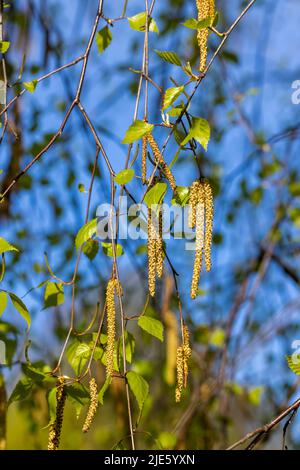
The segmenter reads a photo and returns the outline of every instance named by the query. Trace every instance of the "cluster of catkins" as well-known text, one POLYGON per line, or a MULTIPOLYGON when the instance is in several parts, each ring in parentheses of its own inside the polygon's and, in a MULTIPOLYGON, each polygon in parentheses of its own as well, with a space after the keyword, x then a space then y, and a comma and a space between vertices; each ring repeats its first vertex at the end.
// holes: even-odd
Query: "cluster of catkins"
POLYGON ((156 285, 156 276, 161 279, 163 272, 164 255, 163 238, 163 212, 161 206, 157 206, 157 210, 156 211, 151 208, 148 208, 148 283, 150 295, 153 297, 155 295, 156 285))
MULTIPOLYGON (((202 73, 205 70, 207 61, 207 45, 209 33, 209 29, 207 27, 199 30, 197 35, 198 43, 200 51, 200 62, 199 69, 202 73)), ((215 0, 196 0, 196 4, 198 12, 198 20, 201 21, 209 17, 213 19, 215 15, 215 0)))
POLYGON ((183 338, 182 345, 177 348, 176 363, 177 375, 175 395, 175 401, 180 403, 183 389, 187 387, 188 374, 189 366, 189 361, 192 352, 190 346, 189 333, 188 329, 185 324, 183 327, 183 338))
POLYGON ((106 302, 107 324, 107 335, 106 358, 106 373, 107 377, 111 377, 113 373, 114 369, 114 351, 115 347, 116 327, 116 315, 115 294, 121 295, 122 289, 120 284, 118 280, 114 277, 109 280, 106 290, 106 302))
POLYGON ((191 186, 189 202, 189 228, 196 228, 196 245, 195 256, 191 288, 191 298, 195 298, 197 295, 199 280, 202 267, 203 250, 205 260, 206 270, 211 271, 211 253, 213 230, 213 196, 212 189, 208 180, 206 179, 196 180, 191 186))

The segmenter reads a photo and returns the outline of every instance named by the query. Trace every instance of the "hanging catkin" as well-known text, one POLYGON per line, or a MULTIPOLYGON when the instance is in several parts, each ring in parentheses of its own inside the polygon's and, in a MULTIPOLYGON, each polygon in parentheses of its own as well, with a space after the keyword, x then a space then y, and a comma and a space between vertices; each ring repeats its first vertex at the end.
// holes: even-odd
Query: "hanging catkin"
POLYGON ((172 311, 166 311, 165 315, 166 337, 166 381, 168 385, 173 385, 175 381, 176 362, 176 358, 178 343, 178 324, 176 316, 172 311))
POLYGON ((211 270, 211 251, 212 247, 213 227, 213 214, 214 210, 213 203, 213 195, 211 186, 208 180, 205 178, 203 185, 204 192, 205 198, 205 239, 204 248, 205 258, 206 270, 209 271, 211 270))
POLYGON ((60 377, 58 380, 56 392, 56 414, 55 421, 51 424, 49 429, 48 446, 48 450, 57 450, 59 446, 60 442, 60 438, 63 420, 64 408, 66 400, 66 394, 64 382, 64 378, 60 377))
POLYGON ((193 271, 191 289, 191 298, 196 298, 199 284, 200 274, 202 267, 203 246, 204 240, 204 221, 205 217, 204 208, 204 193, 202 184, 200 183, 197 187, 198 189, 196 203, 196 226, 195 257, 193 271))
MULTIPOLYGON (((200 53, 200 62, 199 69, 202 73, 205 70, 207 61, 207 45, 209 32, 209 28, 203 28, 198 31, 197 37, 200 53)), ((196 0, 196 4, 198 12, 198 21, 201 21, 207 18, 207 17, 214 18, 215 12, 215 0, 196 0)))
POLYGON ((142 141, 142 183, 145 184, 146 182, 146 177, 147 159, 147 137, 145 136, 143 136, 142 141))
POLYGON ((183 354, 183 350, 182 346, 181 346, 177 348, 176 361, 177 378, 176 385, 175 396, 175 400, 176 402, 180 402, 183 388, 184 384, 184 370, 183 372, 184 365, 183 354))
POLYGON ((163 274, 164 253, 163 244, 163 210, 161 205, 158 210, 159 210, 158 219, 158 231, 156 239, 155 247, 156 257, 156 271, 158 278, 161 278, 163 274))
POLYGON ((176 191, 176 182, 172 172, 171 171, 169 167, 166 163, 158 146, 152 134, 147 134, 147 140, 152 150, 154 156, 155 162, 159 164, 163 171, 171 187, 174 192, 176 191))
POLYGON ((116 329, 116 320, 115 297, 115 290, 117 283, 116 279, 113 278, 109 280, 106 291, 106 300, 107 322, 107 335, 106 358, 106 371, 107 377, 113 375, 114 365, 114 349, 116 329))
POLYGON ((89 381, 90 402, 88 410, 85 421, 83 425, 82 431, 85 433, 90 429, 92 423, 96 413, 98 406, 98 393, 97 384, 95 378, 91 378, 90 383, 89 381))
POLYGON ((150 295, 154 298, 156 287, 156 281, 155 283, 156 275, 156 242, 155 219, 155 215, 150 207, 148 210, 148 247, 147 245, 148 251, 148 284, 150 295))
POLYGON ((189 201, 189 212, 188 217, 189 215, 188 222, 189 228, 194 228, 196 224, 196 214, 198 199, 200 183, 199 181, 195 181, 191 186, 190 190, 189 201))
POLYGON ((189 332, 188 328, 185 324, 183 327, 183 366, 184 384, 184 388, 188 387, 187 386, 188 377, 189 365, 189 360, 191 356, 192 352, 190 347, 189 332))

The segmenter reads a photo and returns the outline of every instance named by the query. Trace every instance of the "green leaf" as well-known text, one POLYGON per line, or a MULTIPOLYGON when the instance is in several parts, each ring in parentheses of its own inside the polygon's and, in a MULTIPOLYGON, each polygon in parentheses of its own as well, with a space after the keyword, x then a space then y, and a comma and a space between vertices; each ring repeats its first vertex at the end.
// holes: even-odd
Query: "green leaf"
POLYGON ((103 405, 104 401, 104 396, 110 385, 112 380, 110 376, 108 377, 107 377, 103 385, 98 394, 98 400, 101 405, 103 405))
POLYGON ((286 355, 286 359, 289 367, 296 375, 300 375, 300 355, 298 354, 296 359, 294 356, 295 355, 287 356, 286 355))
POLYGON ((68 398, 71 404, 75 407, 77 420, 79 418, 82 408, 89 403, 90 399, 89 393, 87 389, 81 384, 76 384, 75 382, 75 384, 68 386, 66 390, 68 398))
POLYGON ((78 341, 80 340, 75 339, 68 347, 66 352, 66 356, 69 363, 76 373, 79 374, 83 368, 86 362, 89 358, 91 354, 91 350, 89 345, 86 343, 78 341))
POLYGON ((183 26, 187 27, 187 28, 195 30, 199 30, 204 29, 212 25, 214 18, 208 17, 201 20, 199 21, 193 18, 187 19, 183 24, 183 26))
POLYGON ((226 337, 224 329, 218 328, 213 331, 212 332, 209 339, 209 343, 214 346, 217 347, 221 347, 225 344, 224 343, 226 337))
POLYGON ((148 316, 143 315, 139 317, 138 324, 138 325, 145 331, 151 335, 156 337, 158 339, 163 342, 163 324, 158 320, 148 316))
POLYGON ((5 240, 4 238, 0 237, 0 254, 4 253, 8 251, 20 251, 17 248, 5 240))
POLYGON ((114 180, 117 184, 124 185, 130 182, 133 178, 135 174, 134 170, 132 169, 124 169, 118 173, 114 178, 114 180))
POLYGON ((7 293, 3 291, 1 291, 0 294, 0 317, 2 316, 7 306, 7 293))
POLYGON ((179 186, 177 188, 175 197, 171 200, 172 205, 178 205, 182 207, 184 207, 187 203, 189 199, 189 187, 179 186))
POLYGON ((34 80, 27 82, 23 82, 23 85, 25 89, 31 93, 33 93, 35 90, 37 86, 38 82, 35 78, 34 80))
POLYGON ((82 250, 85 255, 92 261, 96 256, 98 252, 99 248, 99 242, 95 240, 91 239, 89 239, 83 246, 82 250))
POLYGON ((174 65, 178 66, 182 66, 181 60, 176 52, 168 51, 164 51, 154 50, 155 53, 161 58, 165 61, 174 65))
POLYGON ((79 183, 78 186, 78 188, 79 192, 83 193, 87 191, 86 190, 85 187, 83 183, 79 183))
MULTIPOLYGON (((104 254, 109 257, 113 257, 113 247, 112 243, 106 242, 101 242, 104 254)), ((115 247, 116 257, 123 255, 124 251, 122 245, 119 244, 115 244, 115 247)))
MULTIPOLYGON (((140 31, 143 32, 146 30, 146 12, 142 12, 128 18, 128 20, 130 27, 134 30, 140 31)), ((149 26, 148 28, 150 32, 154 32, 158 33, 159 31, 156 23, 154 19, 150 17, 149 26)))
POLYGON ((166 90, 163 101, 163 110, 167 109, 168 107, 172 105, 174 101, 178 98, 183 91, 184 90, 184 86, 179 86, 181 87, 172 87, 166 90))
POLYGON ((10 46, 10 42, 6 41, 0 41, 0 53, 6 53, 10 46))
POLYGON ((56 387, 50 390, 47 395, 48 408, 49 412, 49 421, 48 426, 54 423, 56 419, 56 407, 57 403, 56 394, 56 387))
POLYGON ((94 235, 96 234, 97 228, 97 218, 95 218, 90 221, 86 223, 83 227, 81 227, 76 236, 75 243, 76 248, 77 250, 88 240, 94 235))
POLYGON ((28 330, 31 324, 31 318, 28 310, 26 306, 20 298, 13 293, 10 292, 9 295, 14 307, 16 307, 15 308, 25 320, 27 322, 28 328, 28 330))
POLYGON ((14 402, 23 400, 27 398, 31 393, 33 382, 27 377, 25 377, 20 380, 16 385, 9 399, 8 403, 9 405, 14 402))
POLYGON ((142 410, 145 401, 148 395, 149 391, 149 386, 147 382, 142 376, 137 373, 133 371, 129 371, 126 375, 127 380, 130 388, 137 401, 140 410, 142 410))
POLYGON ((254 406, 259 406, 261 403, 262 396, 264 392, 264 387, 260 386, 259 386, 251 388, 248 392, 248 399, 250 403, 254 406))
POLYGON ((108 26, 104 27, 104 28, 97 32, 96 37, 96 42, 98 49, 98 51, 100 54, 104 52, 104 51, 110 44, 112 40, 112 35, 111 31, 108 26))
POLYGON ((145 204, 149 207, 153 205, 160 204, 162 201, 166 193, 167 189, 167 184, 165 183, 156 183, 146 194, 144 200, 145 204))
POLYGON ((300 196, 300 182, 293 182, 289 184, 289 189, 290 193, 293 197, 297 197, 300 196))
POLYGON ((293 209, 289 209, 288 213, 294 225, 298 228, 300 228, 300 209, 298 208, 291 208, 293 209))
POLYGON ((48 282, 45 289, 44 298, 44 309, 60 305, 64 303, 64 288, 62 283, 60 283, 48 282))
POLYGON ((202 147, 206 150, 207 150, 208 145, 210 138, 210 125, 205 119, 199 118, 194 117, 192 120, 192 124, 189 132, 185 139, 181 142, 181 146, 185 145, 193 138, 200 143, 202 147))
POLYGON ((151 133, 154 127, 154 125, 140 120, 136 120, 127 130, 125 134, 125 136, 122 142, 123 144, 127 144, 132 143, 141 138, 145 135, 151 133))
POLYGON ((185 106, 183 102, 181 102, 181 103, 173 107, 169 110, 168 110, 167 114, 171 117, 176 117, 180 116, 185 106))

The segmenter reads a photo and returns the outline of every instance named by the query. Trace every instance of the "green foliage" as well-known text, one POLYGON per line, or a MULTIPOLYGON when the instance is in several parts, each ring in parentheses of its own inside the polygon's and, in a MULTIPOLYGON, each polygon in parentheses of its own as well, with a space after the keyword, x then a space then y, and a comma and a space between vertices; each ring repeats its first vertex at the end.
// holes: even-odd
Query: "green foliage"
POLYGON ((60 305, 64 303, 64 288, 62 283, 48 282, 46 285, 44 296, 44 309, 60 305))
MULTIPOLYGON (((104 254, 109 257, 114 257, 114 253, 113 244, 108 242, 101 242, 104 254)), ((122 245, 118 244, 114 244, 115 249, 115 253, 116 257, 122 256, 124 253, 124 251, 122 245)))
POLYGON ((168 88, 165 93, 163 100, 163 110, 167 109, 170 106, 174 103, 184 90, 184 86, 182 86, 178 87, 168 88))
MULTIPOLYGON (((131 28, 138 31, 144 32, 146 28, 146 12, 142 12, 128 18, 128 21, 131 28)), ((159 31, 156 23, 154 19, 150 17, 149 21, 149 25, 148 28, 149 32, 154 32, 158 33, 159 31)))
POLYGON ((97 218, 94 218, 83 226, 81 227, 76 236, 75 243, 76 249, 78 250, 82 245, 96 234, 97 228, 97 218))
POLYGON ((28 310, 26 306, 22 300, 17 296, 13 293, 9 292, 8 294, 9 294, 11 300, 14 307, 21 316, 23 317, 27 324, 29 329, 31 323, 31 318, 28 310))
POLYGON ((38 82, 35 78, 34 80, 27 82, 23 82, 23 85, 25 89, 31 93, 35 93, 34 92, 36 89, 38 82))
POLYGON ((155 337, 161 341, 163 341, 163 324, 158 320, 154 318, 144 315, 143 315, 139 317, 138 324, 142 329, 151 335, 155 337))
POLYGON ((99 249, 99 245, 98 241, 92 239, 88 239, 83 246, 82 250, 85 255, 92 261, 96 256, 98 253, 99 249))
POLYGON ((107 26, 104 27, 104 28, 97 32, 96 37, 96 43, 98 48, 98 52, 101 54, 103 53, 105 49, 109 46, 112 40, 112 34, 110 28, 107 26))
POLYGON ((0 53, 4 53, 3 54, 7 52, 10 46, 10 42, 8 41, 0 41, 0 53))
POLYGON ((121 170, 114 178, 114 181, 119 184, 122 185, 124 185, 130 182, 133 178, 135 174, 134 170, 132 169, 123 169, 125 170, 121 170))
POLYGON ((7 293, 5 291, 1 291, 0 294, 0 317, 1 317, 5 310, 7 305, 7 293))
POLYGON ((149 386, 147 382, 142 376, 137 373, 133 371, 128 371, 126 377, 130 388, 137 401, 137 402, 140 409, 141 411, 144 405, 144 404, 149 392, 149 386))
POLYGON ((300 358, 298 354, 297 358, 292 355, 286 357, 287 363, 292 372, 293 372, 297 375, 300 375, 300 358))
POLYGON ((186 145, 189 141, 189 140, 194 139, 200 143, 203 148, 207 151, 208 145, 210 138, 210 126, 208 122, 204 119, 195 117, 193 117, 192 122, 192 124, 188 134, 185 138, 181 143, 182 146, 186 145))
POLYGON ((136 120, 128 129, 122 142, 124 144, 129 144, 135 142, 135 141, 140 139, 145 135, 151 133, 154 127, 153 125, 148 123, 144 121, 136 120))
POLYGON ((32 390, 33 384, 32 380, 27 377, 25 377, 20 380, 17 383, 10 396, 8 403, 9 405, 14 402, 19 401, 26 399, 30 395, 32 390))
POLYGON ((167 190, 167 184, 165 183, 156 183, 147 193, 144 199, 145 204, 149 207, 153 205, 157 205, 161 203, 163 203, 162 202, 167 190))
POLYGON ((19 251, 16 247, 5 240, 4 238, 0 237, 0 254, 10 251, 19 251))
POLYGON ((181 67, 182 65, 181 61, 177 53, 172 51, 163 51, 155 50, 155 52, 160 58, 169 63, 177 66, 181 67))

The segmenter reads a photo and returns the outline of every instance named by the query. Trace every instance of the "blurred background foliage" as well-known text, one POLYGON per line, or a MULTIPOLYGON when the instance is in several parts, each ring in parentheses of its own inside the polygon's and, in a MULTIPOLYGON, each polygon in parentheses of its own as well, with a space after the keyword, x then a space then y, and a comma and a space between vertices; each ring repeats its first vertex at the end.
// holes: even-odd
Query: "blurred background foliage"
MULTIPOLYGON (((147 306, 147 314, 164 323, 164 343, 142 331, 135 320, 129 321, 127 341, 129 368, 143 376, 150 386, 141 418, 133 396, 133 423, 137 423, 136 448, 196 449, 219 449, 225 447, 253 428, 266 422, 298 396, 298 379, 288 368, 285 356, 293 352, 292 343, 299 338, 299 255, 300 251, 299 106, 292 103, 292 83, 300 77, 300 61, 297 42, 300 13, 297 0, 259 0, 232 34, 193 99, 189 112, 209 120, 213 132, 207 154, 197 147, 197 158, 189 151, 182 151, 173 168, 178 185, 189 186, 197 177, 197 164, 214 187, 215 205, 213 271, 202 276, 199 295, 193 303, 188 297, 194 254, 184 250, 185 240, 167 240, 167 252, 177 272, 184 317, 191 331, 193 352, 189 386, 179 406, 174 400, 174 362, 178 324, 178 305, 172 274, 167 267, 156 298, 147 306)), ((11 304, 0 319, 0 338, 6 342, 6 364, 1 366, 0 401, 0 432, 4 434, 5 400, 12 394, 7 417, 7 438, 0 434, 0 441, 10 449, 45 449, 47 442, 49 416, 47 393, 56 383, 45 373, 55 366, 69 327, 71 287, 67 286, 49 301, 43 282, 51 278, 44 257, 46 251, 52 271, 61 279, 72 279, 76 257, 75 236, 83 223, 95 153, 94 142, 82 116, 77 111, 72 114, 60 139, 18 183, 0 206, 1 235, 20 249, 6 254, 6 271, 1 287, 18 295, 26 304, 32 319, 30 331, 11 304)), ((5 58, 8 81, 8 101, 21 91, 23 85, 80 56, 86 45, 97 7, 95 1, 15 0, 4 4, 4 39, 11 43, 5 58)), ((127 19, 111 24, 112 42, 102 55, 93 44, 81 99, 101 137, 116 171, 124 169, 127 148, 120 142, 132 120, 139 75, 132 70, 141 70, 143 34, 130 28, 127 19)), ((25 92, 8 110, 8 130, 1 144, 1 188, 5 189, 17 173, 42 149, 57 130, 74 96, 80 71, 79 63, 39 83, 33 93, 25 92)), ((86 388, 69 391, 61 441, 61 449, 130 448, 126 402, 123 381, 114 377, 89 433, 83 436, 81 429, 87 406, 86 388)), ((181 25, 186 19, 196 17, 195 2, 179 0, 156 1, 153 15, 160 32, 150 34, 150 76, 163 89, 186 82, 187 78, 181 70, 163 61, 155 54, 154 49, 175 51, 196 70, 199 55, 195 32, 181 25)), ((95 241, 90 258, 83 254, 79 269, 76 290, 76 331, 83 331, 91 321, 98 301, 103 306, 104 291, 111 268, 111 261, 95 241)), ((144 241, 122 240, 124 255, 118 258, 127 317, 140 315, 147 298, 147 274, 144 241)), ((109 174, 100 155, 90 212, 92 219, 100 202, 109 202, 109 174)), ((219 31, 226 31, 248 2, 218 0, 219 31)), ((150 122, 161 123, 160 94, 150 86, 150 122)), ((119 18, 124 5, 122 0, 104 3, 105 18, 119 18)), ((99 359, 93 362, 92 370, 100 388, 106 379, 99 346, 99 359)), ((281 448, 281 431, 280 427, 263 442, 264 448, 281 448)), ((297 417, 287 438, 290 449, 300 447, 297 417)), ((126 15, 130 17, 145 9, 142 1, 128 0, 126 15)), ((62 368, 65 375, 74 375, 74 358, 69 349, 62 368)), ((127 185, 138 201, 143 193, 138 178, 127 185)), ((166 161, 170 163, 177 149, 175 139, 166 150, 166 161)), ((211 34, 208 53, 212 55, 221 39, 211 34)), ((71 339, 89 345, 95 326, 88 335, 71 339)), ((157 127, 158 140, 163 143, 167 130, 157 127)), ((133 169, 140 176, 141 166, 138 158, 133 169)), ((108 24, 101 18, 99 30, 108 24)))

